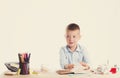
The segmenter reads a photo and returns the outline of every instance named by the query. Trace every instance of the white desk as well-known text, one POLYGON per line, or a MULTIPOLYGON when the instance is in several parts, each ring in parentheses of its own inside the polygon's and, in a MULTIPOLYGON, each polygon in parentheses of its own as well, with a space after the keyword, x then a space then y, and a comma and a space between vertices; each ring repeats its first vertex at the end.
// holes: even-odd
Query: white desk
POLYGON ((15 75, 11 76, 3 75, 4 74, 0 75, 0 78, 120 78, 120 73, 115 74, 103 75, 94 74, 90 73, 84 74, 77 74, 63 75, 59 75, 56 73, 41 73, 37 75, 15 75))

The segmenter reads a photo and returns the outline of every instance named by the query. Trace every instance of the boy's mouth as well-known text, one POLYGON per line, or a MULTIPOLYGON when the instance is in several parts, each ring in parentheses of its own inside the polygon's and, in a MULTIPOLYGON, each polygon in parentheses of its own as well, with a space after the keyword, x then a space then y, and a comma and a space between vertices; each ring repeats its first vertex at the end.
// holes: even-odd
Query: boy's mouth
POLYGON ((73 42, 69 42, 69 44, 73 44, 73 42))

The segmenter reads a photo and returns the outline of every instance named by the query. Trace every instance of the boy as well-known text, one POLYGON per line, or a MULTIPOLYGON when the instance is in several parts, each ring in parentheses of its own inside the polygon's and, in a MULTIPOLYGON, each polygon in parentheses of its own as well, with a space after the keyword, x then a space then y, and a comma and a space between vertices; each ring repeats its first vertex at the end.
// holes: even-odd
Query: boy
POLYGON ((82 46, 78 44, 78 42, 81 36, 80 35, 80 29, 78 25, 74 23, 72 23, 68 25, 66 29, 66 39, 67 45, 66 46, 61 48, 60 53, 60 63, 62 68, 65 69, 70 69, 74 68, 75 64, 78 64, 84 67, 86 68, 84 69, 89 69, 89 68, 88 64, 87 66, 88 60, 85 54, 85 50, 82 46))

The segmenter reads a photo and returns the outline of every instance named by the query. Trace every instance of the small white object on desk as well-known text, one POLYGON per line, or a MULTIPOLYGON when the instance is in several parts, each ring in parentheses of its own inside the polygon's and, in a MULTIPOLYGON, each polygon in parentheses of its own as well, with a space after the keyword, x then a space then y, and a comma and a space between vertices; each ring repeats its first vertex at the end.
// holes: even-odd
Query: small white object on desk
POLYGON ((16 75, 17 72, 5 71, 4 74, 7 75, 16 75))

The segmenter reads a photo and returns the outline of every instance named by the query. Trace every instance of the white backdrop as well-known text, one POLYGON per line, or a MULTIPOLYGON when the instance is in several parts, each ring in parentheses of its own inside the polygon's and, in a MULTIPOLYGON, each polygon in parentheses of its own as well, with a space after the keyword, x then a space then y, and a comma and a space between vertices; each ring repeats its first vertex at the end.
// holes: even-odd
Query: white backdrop
POLYGON ((119 29, 120 23, 120 0, 0 0, 0 69, 1 67, 0 73, 1 73, 6 70, 5 66, 4 65, 5 62, 14 61, 18 61, 18 53, 28 52, 31 53, 31 63, 30 63, 32 68, 40 68, 41 64, 43 64, 47 65, 52 69, 58 69, 60 68, 59 61, 59 51, 61 47, 62 46, 66 45, 65 39, 64 37, 66 25, 73 22, 79 24, 81 28, 81 33, 82 37, 80 41, 80 43, 84 44, 88 50, 91 62, 91 65, 94 65, 105 64, 108 59, 111 65, 116 64, 120 64, 119 58, 120 52, 119 46, 120 42, 119 40, 120 38, 119 32, 120 33, 119 29))

